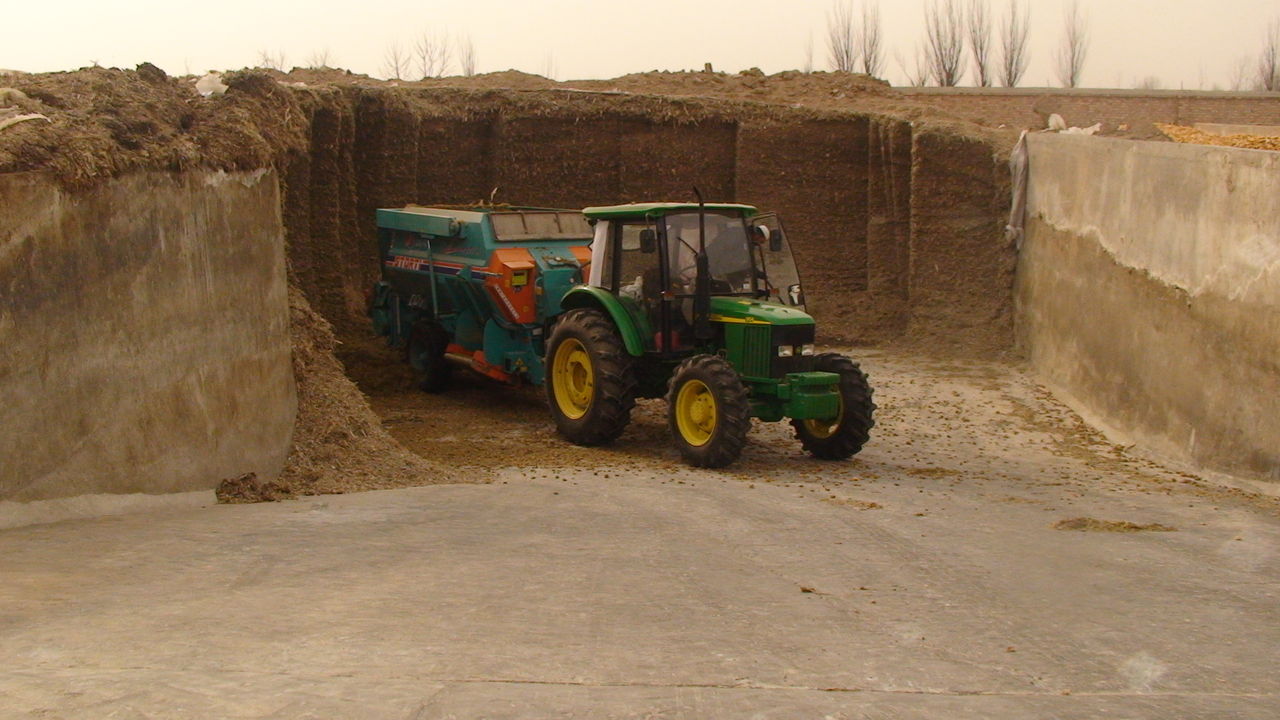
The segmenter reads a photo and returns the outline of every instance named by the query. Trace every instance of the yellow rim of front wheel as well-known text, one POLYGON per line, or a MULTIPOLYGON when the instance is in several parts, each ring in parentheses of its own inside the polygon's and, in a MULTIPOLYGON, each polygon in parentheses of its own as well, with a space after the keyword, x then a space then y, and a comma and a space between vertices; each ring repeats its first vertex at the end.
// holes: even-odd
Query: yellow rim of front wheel
POLYGON ((829 438, 834 435, 840 424, 843 418, 844 405, 842 396, 838 396, 838 411, 836 416, 832 419, 807 419, 802 421, 805 430, 812 436, 816 438, 823 439, 829 438))
POLYGON ((569 338, 560 343, 556 351, 552 366, 552 380, 555 400, 561 412, 567 417, 574 420, 582 418, 591 407, 594 388, 594 373, 590 356, 583 344, 577 338, 569 338))
POLYGON ((694 446, 702 446, 708 442, 716 429, 718 417, 718 410, 714 396, 708 386, 700 380, 691 379, 682 386, 676 398, 675 411, 677 427, 685 441, 694 446))

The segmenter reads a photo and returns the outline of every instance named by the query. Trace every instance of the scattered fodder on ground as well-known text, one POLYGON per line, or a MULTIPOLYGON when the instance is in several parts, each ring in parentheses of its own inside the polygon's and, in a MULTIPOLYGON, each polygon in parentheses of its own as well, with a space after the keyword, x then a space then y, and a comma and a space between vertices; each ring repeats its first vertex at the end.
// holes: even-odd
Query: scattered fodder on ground
POLYGON ((1064 519, 1054 524, 1054 529, 1069 531, 1100 532, 1128 533, 1149 531, 1156 532, 1174 532, 1177 528, 1157 523, 1139 524, 1127 521, 1102 520, 1086 517, 1079 517, 1070 519, 1064 519))

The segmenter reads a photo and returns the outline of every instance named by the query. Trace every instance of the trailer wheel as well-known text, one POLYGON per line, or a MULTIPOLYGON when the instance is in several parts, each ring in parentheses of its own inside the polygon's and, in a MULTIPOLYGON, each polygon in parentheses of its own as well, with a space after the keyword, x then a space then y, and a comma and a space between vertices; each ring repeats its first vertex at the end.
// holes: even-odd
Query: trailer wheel
POLYGON ((548 347, 546 390, 551 413, 558 431, 572 443, 587 446, 606 444, 616 439, 628 425, 634 404, 637 385, 632 359, 613 325, 601 312, 593 309, 575 309, 565 313, 552 331, 548 347))
POLYGON ((671 377, 667 397, 669 426, 680 453, 686 462, 697 467, 716 468, 727 466, 739 457, 746 442, 746 436, 751 426, 752 413, 748 392, 737 373, 727 361, 715 355, 697 355, 683 362, 671 377))
POLYGON ((452 369, 444 357, 449 340, 449 334, 436 323, 419 323, 412 330, 407 347, 408 359, 413 368, 418 371, 420 389, 429 393, 439 393, 447 388, 452 369))
POLYGON ((857 453, 869 439, 870 430, 875 425, 873 416, 876 406, 872 400, 873 393, 866 376, 857 363, 842 355, 830 353, 816 356, 814 370, 839 374, 840 412, 834 419, 793 419, 792 424, 804 449, 817 458, 829 460, 843 460, 857 453))

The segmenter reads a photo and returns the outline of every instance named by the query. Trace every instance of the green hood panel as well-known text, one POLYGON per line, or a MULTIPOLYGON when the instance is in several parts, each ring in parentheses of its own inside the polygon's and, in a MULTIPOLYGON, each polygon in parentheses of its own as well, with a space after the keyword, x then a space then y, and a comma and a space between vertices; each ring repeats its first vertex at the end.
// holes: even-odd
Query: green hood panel
POLYGON ((735 323, 781 325, 814 325, 814 320, 810 315, 800 310, 770 303, 765 303, 746 298, 726 297, 711 297, 711 321, 735 323))

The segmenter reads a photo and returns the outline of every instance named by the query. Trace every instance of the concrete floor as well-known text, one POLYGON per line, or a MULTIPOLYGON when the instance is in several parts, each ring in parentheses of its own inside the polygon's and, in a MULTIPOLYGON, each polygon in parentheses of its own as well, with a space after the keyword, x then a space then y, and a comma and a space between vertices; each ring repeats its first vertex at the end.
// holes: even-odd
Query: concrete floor
POLYGON ((834 465, 803 459, 777 427, 757 430, 743 465, 732 472, 693 471, 678 465, 669 453, 638 461, 625 441, 591 470, 546 466, 486 470, 493 482, 305 498, 281 503, 182 509, 0 530, 0 718, 299 718, 718 717, 1273 718, 1280 714, 1280 524, 1274 504, 1204 487, 1191 477, 1133 458, 1088 431, 1015 369, 991 365, 933 364, 880 355, 869 362, 883 408, 877 440, 853 462, 834 465), (1055 529, 1056 521, 1077 517, 1164 524, 1173 532, 1080 532, 1055 529))

